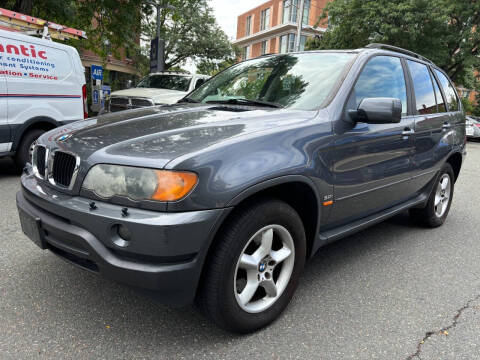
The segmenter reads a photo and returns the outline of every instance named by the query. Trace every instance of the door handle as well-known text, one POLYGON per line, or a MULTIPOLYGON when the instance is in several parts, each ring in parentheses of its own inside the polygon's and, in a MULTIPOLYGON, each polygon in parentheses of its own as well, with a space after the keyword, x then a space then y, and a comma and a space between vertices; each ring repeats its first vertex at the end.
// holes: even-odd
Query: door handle
POLYGON ((452 126, 449 122, 445 122, 442 127, 442 129, 447 130, 451 128, 452 126))
POLYGON ((402 133, 403 136, 409 136, 415 134, 415 130, 410 128, 405 128, 402 133))

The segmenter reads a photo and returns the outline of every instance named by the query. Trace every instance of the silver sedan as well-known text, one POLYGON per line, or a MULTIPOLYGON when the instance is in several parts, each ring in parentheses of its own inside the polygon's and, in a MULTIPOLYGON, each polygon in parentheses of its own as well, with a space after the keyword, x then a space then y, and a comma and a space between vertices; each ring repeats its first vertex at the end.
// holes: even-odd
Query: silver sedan
POLYGON ((466 132, 467 138, 472 139, 479 140, 480 138, 480 121, 470 116, 466 116, 466 132))

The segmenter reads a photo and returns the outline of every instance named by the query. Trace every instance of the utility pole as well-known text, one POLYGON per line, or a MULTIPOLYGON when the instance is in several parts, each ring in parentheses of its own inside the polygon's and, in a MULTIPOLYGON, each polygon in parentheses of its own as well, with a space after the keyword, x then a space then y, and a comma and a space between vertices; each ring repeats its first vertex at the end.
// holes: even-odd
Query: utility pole
MULTIPOLYGON (((297 7, 297 32, 295 44, 295 51, 300 51, 300 41, 302 28, 303 22, 304 10, 305 4, 305 0, 300 0, 300 5, 298 9, 297 7)), ((292 2, 292 6, 294 6, 293 4, 293 0, 291 0, 292 2)))
POLYGON ((150 72, 163 72, 165 68, 165 40, 161 38, 161 13, 162 9, 175 9, 172 5, 168 4, 164 6, 163 1, 158 2, 150 0, 146 2, 156 8, 156 38, 151 41, 150 62, 150 72))

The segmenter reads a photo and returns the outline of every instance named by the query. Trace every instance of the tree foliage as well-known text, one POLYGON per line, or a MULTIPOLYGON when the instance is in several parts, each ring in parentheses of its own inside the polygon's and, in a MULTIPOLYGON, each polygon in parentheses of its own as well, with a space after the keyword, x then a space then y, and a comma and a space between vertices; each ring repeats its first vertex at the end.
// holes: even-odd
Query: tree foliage
POLYGON ((202 74, 213 76, 231 66, 238 62, 240 55, 241 50, 236 46, 232 46, 232 50, 230 54, 223 58, 225 59, 218 61, 219 60, 203 59, 197 64, 197 71, 202 74))
MULTIPOLYGON (((188 58, 196 61, 209 60, 225 60, 232 52, 232 48, 226 34, 219 27, 214 16, 212 8, 208 5, 207 0, 171 0, 167 3, 173 8, 166 8, 162 10, 161 23, 161 37, 166 40, 165 49, 165 65, 166 69, 183 64, 188 58)), ((156 27, 153 8, 151 6, 149 11, 145 10, 143 33, 145 38, 148 39, 155 37, 156 27)))
MULTIPOLYGON (((156 36, 156 12, 154 7, 146 0, 0 0, 0 6, 47 20, 87 31, 88 40, 70 42, 74 47, 92 50, 105 60, 111 54, 118 57, 120 49, 128 49, 129 57, 139 64, 140 69, 146 68, 144 59, 148 55, 150 39, 156 36), (146 45, 142 49, 139 44, 139 39, 143 39, 146 45)), ((232 48, 225 33, 217 25, 212 10, 206 0, 163 0, 164 8, 161 13, 161 37, 166 40, 166 69, 180 66, 189 58, 197 61, 208 60, 225 60, 232 55, 232 48)))
POLYGON ((476 0, 395 0, 333 0, 325 9, 319 22, 328 18, 329 25, 327 30, 322 38, 308 41, 307 48, 312 49, 336 49, 359 48, 373 42, 378 42, 401 47, 418 53, 430 59, 447 71, 452 80, 459 84, 465 81, 471 71, 472 67, 478 68, 480 61, 480 32, 478 28, 480 24, 480 2, 476 0))

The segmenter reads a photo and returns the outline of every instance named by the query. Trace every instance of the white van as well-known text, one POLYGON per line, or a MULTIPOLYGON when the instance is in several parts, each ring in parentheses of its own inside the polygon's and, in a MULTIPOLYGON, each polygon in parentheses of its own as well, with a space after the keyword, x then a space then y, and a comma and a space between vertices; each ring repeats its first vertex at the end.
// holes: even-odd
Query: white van
POLYGON ((41 134, 58 126, 84 119, 87 115, 85 70, 76 49, 59 43, 14 32, 0 29, 0 157, 11 156, 15 158, 17 166, 21 168, 29 159, 31 146, 41 134))

